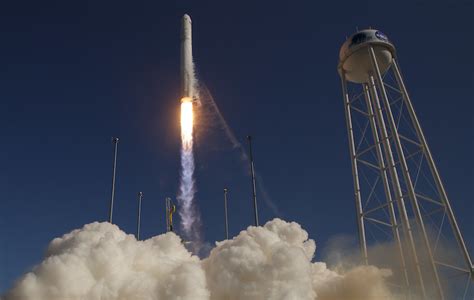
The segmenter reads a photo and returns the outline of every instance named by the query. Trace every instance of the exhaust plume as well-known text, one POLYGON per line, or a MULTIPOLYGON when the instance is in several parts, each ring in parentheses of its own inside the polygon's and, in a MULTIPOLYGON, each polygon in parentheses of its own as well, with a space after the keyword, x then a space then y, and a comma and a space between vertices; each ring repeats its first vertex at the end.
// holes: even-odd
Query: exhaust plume
POLYGON ((179 192, 177 198, 179 206, 179 212, 181 224, 181 228, 186 241, 191 241, 196 254, 199 250, 199 245, 201 244, 200 227, 200 219, 199 214, 193 202, 195 193, 194 178, 194 171, 195 169, 193 147, 193 101, 189 98, 183 98, 181 105, 181 138, 182 142, 181 153, 181 174, 179 192))

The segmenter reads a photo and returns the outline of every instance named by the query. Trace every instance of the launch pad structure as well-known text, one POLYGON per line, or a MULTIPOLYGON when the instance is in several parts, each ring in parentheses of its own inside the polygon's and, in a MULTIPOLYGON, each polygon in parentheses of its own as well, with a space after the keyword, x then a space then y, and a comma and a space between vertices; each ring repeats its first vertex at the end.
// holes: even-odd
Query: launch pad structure
POLYGON ((401 74, 395 47, 381 31, 370 29, 356 32, 341 46, 338 69, 341 78, 351 161, 361 257, 363 263, 389 267, 394 271, 393 283, 407 299, 473 299, 474 291, 473 277, 474 271, 472 261, 431 152, 401 74), (380 254, 388 249, 397 254, 389 259, 382 259, 380 254))

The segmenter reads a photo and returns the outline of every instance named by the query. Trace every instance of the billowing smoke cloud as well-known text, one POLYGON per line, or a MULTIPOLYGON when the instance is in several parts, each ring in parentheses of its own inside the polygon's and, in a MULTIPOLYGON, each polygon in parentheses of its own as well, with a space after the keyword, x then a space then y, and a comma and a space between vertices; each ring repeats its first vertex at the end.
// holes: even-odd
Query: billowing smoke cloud
POLYGON ((385 284, 385 280, 390 274, 390 270, 381 270, 375 267, 363 266, 339 273, 328 269, 325 263, 318 262, 312 263, 316 248, 315 242, 308 238, 308 233, 295 222, 288 223, 279 219, 275 219, 260 227, 250 227, 231 240, 218 242, 208 258, 203 261, 203 267, 205 271, 212 300, 223 299, 233 300, 248 299, 263 299, 282 300, 287 299, 310 300, 316 299, 321 300, 377 300, 394 298, 385 284))
POLYGON ((203 263, 211 293, 211 299, 316 299, 312 284, 312 268, 311 261, 316 247, 313 240, 309 240, 306 232, 296 223, 287 223, 276 218, 262 227, 250 227, 233 239, 218 243, 216 248, 212 250, 210 256, 203 263))
POLYGON ((198 258, 190 254, 183 246, 179 237, 170 232, 144 241, 137 241, 133 235, 127 235, 116 226, 108 223, 92 223, 52 241, 49 246, 44 260, 29 273, 24 276, 6 296, 5 300, 111 300, 192 299, 209 299, 209 292, 206 287, 206 279, 198 258))
POLYGON ((137 241, 133 235, 127 235, 114 225, 107 223, 92 223, 52 241, 49 246, 44 260, 17 282, 13 288, 4 296, 6 300, 151 300, 159 299, 254 300, 260 299, 280 300, 360 300, 394 299, 384 282, 391 272, 370 266, 358 267, 343 272, 330 270, 321 262, 311 263, 316 247, 315 243, 297 223, 275 219, 260 227, 250 227, 231 240, 216 243, 208 258, 201 261, 186 250, 178 236, 171 232, 143 241, 137 241))

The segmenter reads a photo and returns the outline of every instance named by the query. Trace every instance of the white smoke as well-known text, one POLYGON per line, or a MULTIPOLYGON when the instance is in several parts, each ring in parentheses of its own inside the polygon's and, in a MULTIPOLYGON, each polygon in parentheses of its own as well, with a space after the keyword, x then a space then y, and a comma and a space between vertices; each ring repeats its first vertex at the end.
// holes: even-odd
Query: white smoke
POLYGON ((302 230, 297 223, 287 223, 276 218, 262 227, 250 227, 233 239, 218 243, 216 248, 212 250, 209 258, 203 261, 209 287, 211 291, 211 299, 315 299, 315 293, 312 282, 312 268, 311 261, 316 247, 313 240, 309 240, 306 232, 302 230))
POLYGON ((138 242, 133 235, 127 235, 116 226, 108 223, 92 223, 52 241, 49 246, 44 260, 30 272, 23 276, 5 296, 5 300, 159 300, 167 299, 224 300, 297 300, 368 300, 395 299, 390 293, 385 283, 386 277, 390 276, 390 271, 370 267, 358 267, 342 272, 330 270, 321 262, 311 263, 316 247, 315 243, 297 223, 275 219, 260 227, 250 227, 231 240, 216 243, 208 258, 201 261, 186 250, 178 236, 171 232, 138 242))
POLYGON ((206 287, 205 275, 200 265, 199 259, 188 252, 181 243, 180 238, 171 232, 143 241, 137 241, 133 235, 127 235, 116 226, 108 223, 92 223, 52 241, 49 246, 44 261, 17 282, 15 286, 6 296, 7 300, 120 300, 131 299, 141 300, 158 299, 209 299, 209 292, 206 287))
POLYGON ((338 273, 327 268, 325 263, 318 262, 312 263, 316 248, 314 240, 308 238, 307 232, 294 222, 289 223, 279 219, 275 219, 260 227, 250 227, 231 240, 218 242, 208 258, 203 261, 203 267, 205 271, 212 300, 223 299, 233 300, 242 299, 263 299, 282 300, 286 299, 311 300, 315 299, 322 300, 376 300, 393 298, 385 284, 385 278, 391 275, 389 270, 381 270, 374 267, 359 267, 338 273))
POLYGON ((192 238, 192 231, 198 217, 193 206, 193 201, 195 193, 194 180, 194 172, 195 168, 192 139, 189 147, 182 147, 181 152, 181 173, 179 191, 177 198, 179 205, 179 212, 182 229, 187 239, 192 238))

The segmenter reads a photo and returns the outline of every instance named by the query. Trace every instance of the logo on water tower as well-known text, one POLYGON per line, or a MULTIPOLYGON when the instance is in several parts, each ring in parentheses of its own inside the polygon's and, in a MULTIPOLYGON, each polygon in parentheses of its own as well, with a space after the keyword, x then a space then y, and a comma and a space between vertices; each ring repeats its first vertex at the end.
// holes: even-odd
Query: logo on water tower
POLYGON ((375 34, 375 36, 379 39, 384 41, 388 41, 388 39, 386 35, 380 31, 376 31, 375 34))

